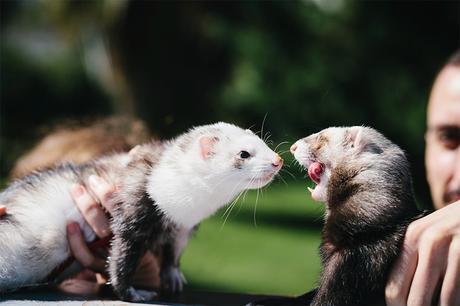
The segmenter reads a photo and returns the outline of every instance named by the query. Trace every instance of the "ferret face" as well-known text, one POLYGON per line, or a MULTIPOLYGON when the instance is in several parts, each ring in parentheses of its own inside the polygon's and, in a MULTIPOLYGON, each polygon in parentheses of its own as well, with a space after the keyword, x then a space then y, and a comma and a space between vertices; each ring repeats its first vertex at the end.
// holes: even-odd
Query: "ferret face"
POLYGON ((205 135, 200 138, 200 147, 202 160, 214 174, 220 173, 218 175, 237 190, 254 189, 262 187, 271 182, 274 177, 282 167, 283 161, 280 156, 269 148, 259 137, 249 130, 244 130, 235 126, 221 123, 218 132, 214 135, 205 135))
POLYGON ((291 151, 295 158, 305 169, 310 177, 317 186, 313 189, 309 188, 314 200, 325 202, 327 201, 327 189, 329 178, 336 167, 340 165, 359 165, 359 169, 366 169, 366 167, 373 167, 373 164, 379 161, 380 155, 385 149, 392 145, 385 137, 371 128, 355 126, 357 127, 334 127, 326 129, 299 140, 291 146, 291 151))

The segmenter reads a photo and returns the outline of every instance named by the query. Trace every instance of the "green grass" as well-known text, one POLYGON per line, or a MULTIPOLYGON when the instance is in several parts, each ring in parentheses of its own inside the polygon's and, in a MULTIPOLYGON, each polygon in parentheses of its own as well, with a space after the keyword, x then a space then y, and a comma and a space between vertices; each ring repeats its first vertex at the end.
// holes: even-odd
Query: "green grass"
POLYGON ((322 223, 323 205, 312 201, 306 189, 306 184, 291 183, 287 186, 277 183, 263 190, 263 195, 260 191, 256 207, 257 192, 249 192, 244 200, 240 199, 225 223, 223 215, 225 208, 209 219, 203 222, 195 237, 191 240, 182 259, 182 268, 191 288, 228 292, 286 295, 297 295, 315 287, 320 269, 320 263, 318 250, 322 223))

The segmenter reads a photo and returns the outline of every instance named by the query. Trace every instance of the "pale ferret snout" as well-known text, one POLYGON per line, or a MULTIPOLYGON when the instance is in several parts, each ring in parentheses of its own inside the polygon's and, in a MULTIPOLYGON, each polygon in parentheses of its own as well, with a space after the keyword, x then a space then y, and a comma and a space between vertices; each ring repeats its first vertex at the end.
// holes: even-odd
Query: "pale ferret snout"
POLYGON ((284 161, 283 160, 278 153, 277 155, 276 153, 274 161, 272 161, 272 166, 275 168, 281 168, 283 164, 284 161))

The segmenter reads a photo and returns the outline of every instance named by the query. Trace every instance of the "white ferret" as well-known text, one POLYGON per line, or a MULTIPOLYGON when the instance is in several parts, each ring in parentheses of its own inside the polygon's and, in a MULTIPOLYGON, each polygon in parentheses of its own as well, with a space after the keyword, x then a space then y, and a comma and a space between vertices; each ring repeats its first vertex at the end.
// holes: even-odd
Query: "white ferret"
MULTIPOLYGON (((43 282, 53 271, 71 256, 66 236, 66 223, 78 222, 88 243, 97 238, 76 207, 70 195, 71 186, 76 183, 86 185, 90 175, 97 174, 118 187, 110 201, 114 208, 111 223, 113 236, 108 263, 110 283, 118 297, 125 300, 139 300, 152 298, 154 293, 134 289, 130 284, 133 273, 141 256, 149 249, 162 251, 162 257, 160 274, 162 287, 174 291, 181 290, 183 281, 179 266, 180 257, 194 227, 233 199, 244 190, 260 188, 271 182, 282 166, 283 160, 274 152, 254 133, 223 122, 194 128, 170 141, 149 143, 138 147, 133 154, 123 153, 117 154, 79 165, 68 163, 49 170, 35 173, 15 182, 0 194, 0 203, 7 207, 7 215, 0 218, 0 293, 43 282)), ((59 275, 59 280, 69 277, 78 270, 75 263, 59 275)))

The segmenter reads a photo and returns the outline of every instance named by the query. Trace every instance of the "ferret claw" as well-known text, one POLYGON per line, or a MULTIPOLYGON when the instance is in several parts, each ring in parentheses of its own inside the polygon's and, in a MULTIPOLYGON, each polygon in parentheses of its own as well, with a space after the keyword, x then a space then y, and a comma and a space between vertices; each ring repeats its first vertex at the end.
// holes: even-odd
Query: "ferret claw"
POLYGON ((167 291, 173 293, 181 292, 183 290, 183 286, 186 282, 186 280, 179 267, 171 267, 162 273, 161 281, 162 283, 162 288, 167 291))
POLYGON ((131 286, 128 290, 128 293, 130 297, 129 300, 133 302, 136 302, 149 301, 157 297, 158 295, 159 294, 155 291, 139 290, 137 290, 132 287, 131 286))

